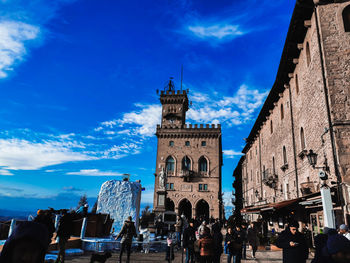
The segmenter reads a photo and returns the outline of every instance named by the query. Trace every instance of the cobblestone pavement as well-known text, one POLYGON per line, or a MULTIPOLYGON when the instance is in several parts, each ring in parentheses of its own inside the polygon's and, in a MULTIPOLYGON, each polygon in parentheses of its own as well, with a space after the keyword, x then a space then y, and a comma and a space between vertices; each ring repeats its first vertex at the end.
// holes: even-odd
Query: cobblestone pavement
MULTIPOLYGON (((255 260, 250 257, 250 253, 251 252, 247 251, 247 256, 248 256, 247 260, 242 260, 242 263, 264 263, 268 262, 277 263, 282 263, 282 251, 258 251, 256 255, 257 259, 255 260)), ((130 263, 151 262, 165 262, 165 252, 161 253, 152 253, 148 254, 138 253, 132 253, 130 263)), ((90 262, 90 256, 86 255, 88 256, 84 256, 68 259, 64 262, 71 263, 77 263, 90 262)), ((117 263, 119 259, 118 253, 113 253, 112 258, 108 259, 105 263, 117 263)), ((172 263, 182 263, 181 259, 182 257, 181 253, 177 252, 175 255, 175 259, 172 263)), ((221 259, 221 263, 227 263, 226 255, 222 255, 221 259)), ((123 256, 123 263, 127 259, 123 256)), ((183 262, 185 262, 185 258, 184 256, 183 262)), ((308 262, 312 262, 309 259, 308 262)))

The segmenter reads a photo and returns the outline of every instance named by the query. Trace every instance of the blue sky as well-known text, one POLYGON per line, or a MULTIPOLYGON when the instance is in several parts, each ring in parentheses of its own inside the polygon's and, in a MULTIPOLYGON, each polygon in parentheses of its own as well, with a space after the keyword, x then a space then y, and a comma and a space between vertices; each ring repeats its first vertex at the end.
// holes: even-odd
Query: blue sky
POLYGON ((123 173, 131 173, 131 180, 141 179, 146 189, 143 195, 142 203, 152 203, 156 152, 155 126, 160 122, 160 104, 155 90, 163 88, 170 76, 174 77, 176 87, 180 86, 181 64, 184 68, 183 87, 190 90, 189 99, 194 103, 187 114, 187 123, 222 123, 224 159, 223 174, 223 189, 227 203, 232 189, 232 173, 244 144, 243 138, 247 136, 275 78, 293 7, 295 1, 281 0, 188 1, 142 0, 119 1, 103 0, 0 0, 0 208, 19 210, 31 210, 53 206, 57 208, 75 206, 80 195, 86 193, 92 201, 97 195, 102 182, 111 179, 120 179, 123 173))

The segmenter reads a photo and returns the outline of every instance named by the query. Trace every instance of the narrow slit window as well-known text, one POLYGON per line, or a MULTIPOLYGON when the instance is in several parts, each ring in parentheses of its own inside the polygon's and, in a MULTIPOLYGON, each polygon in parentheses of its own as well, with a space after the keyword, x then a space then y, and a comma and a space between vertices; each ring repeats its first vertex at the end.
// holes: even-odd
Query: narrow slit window
POLYGON ((342 15, 343 16, 344 28, 345 32, 350 32, 350 5, 348 5, 348 6, 344 8, 342 15))

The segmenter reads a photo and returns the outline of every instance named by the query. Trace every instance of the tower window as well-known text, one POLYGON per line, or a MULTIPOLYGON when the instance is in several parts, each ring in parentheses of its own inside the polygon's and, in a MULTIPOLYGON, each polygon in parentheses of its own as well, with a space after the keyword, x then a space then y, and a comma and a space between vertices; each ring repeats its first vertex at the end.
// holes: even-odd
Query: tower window
POLYGON ((201 144, 201 146, 206 146, 206 141, 202 141, 201 144))
POLYGON ((167 190, 174 190, 174 183, 167 183, 166 186, 167 190))
POLYGON ((172 171, 173 173, 175 166, 175 162, 173 157, 169 156, 166 161, 166 170, 168 171, 172 171))
POLYGON ((281 114, 280 112, 281 116, 281 120, 285 119, 284 118, 284 111, 283 104, 281 104, 281 110, 280 108, 281 114))
POLYGON ((348 6, 344 8, 342 15, 343 16, 344 28, 345 32, 350 32, 350 5, 348 5, 348 6))
POLYGON ((206 184, 199 184, 199 189, 198 187, 199 191, 207 191, 208 189, 208 185, 206 184))
POLYGON ((301 127, 300 134, 301 146, 301 150, 307 149, 306 148, 306 146, 304 132, 303 127, 301 127))
POLYGON ((311 61, 310 49, 309 44, 307 41, 306 46, 306 58, 307 66, 309 66, 311 61))
POLYGON ((283 160, 284 164, 287 164, 287 157, 286 148, 287 147, 283 146, 283 160))
POLYGON ((189 157, 185 156, 182 160, 182 170, 191 170, 191 161, 189 157))
POLYGON ((174 141, 169 141, 169 146, 172 146, 170 147, 174 146, 174 141))
POLYGON ((190 146, 190 141, 185 141, 185 146, 190 146))
POLYGON ((273 123, 271 119, 270 124, 270 131, 272 135, 273 132, 273 123))
POLYGON ((299 91, 299 85, 298 80, 298 76, 296 73, 295 78, 295 84, 296 92, 298 95, 299 91))
POLYGON ((199 168, 200 172, 207 172, 208 168, 208 166, 206 158, 202 156, 199 160, 199 168))

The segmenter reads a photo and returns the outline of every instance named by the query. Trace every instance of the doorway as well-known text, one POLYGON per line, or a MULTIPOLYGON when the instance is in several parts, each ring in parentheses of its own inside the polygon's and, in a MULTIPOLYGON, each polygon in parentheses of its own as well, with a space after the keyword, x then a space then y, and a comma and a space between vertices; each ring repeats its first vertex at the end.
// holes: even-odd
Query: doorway
POLYGON ((179 212, 180 217, 183 213, 185 216, 188 220, 192 218, 192 206, 189 200, 185 199, 183 199, 179 204, 178 210, 179 212))
POLYGON ((168 211, 175 211, 175 207, 174 203, 170 198, 166 198, 165 205, 165 210, 168 211))
POLYGON ((207 202, 204 200, 202 199, 197 203, 196 208, 196 217, 202 217, 207 220, 209 219, 209 206, 207 202))

